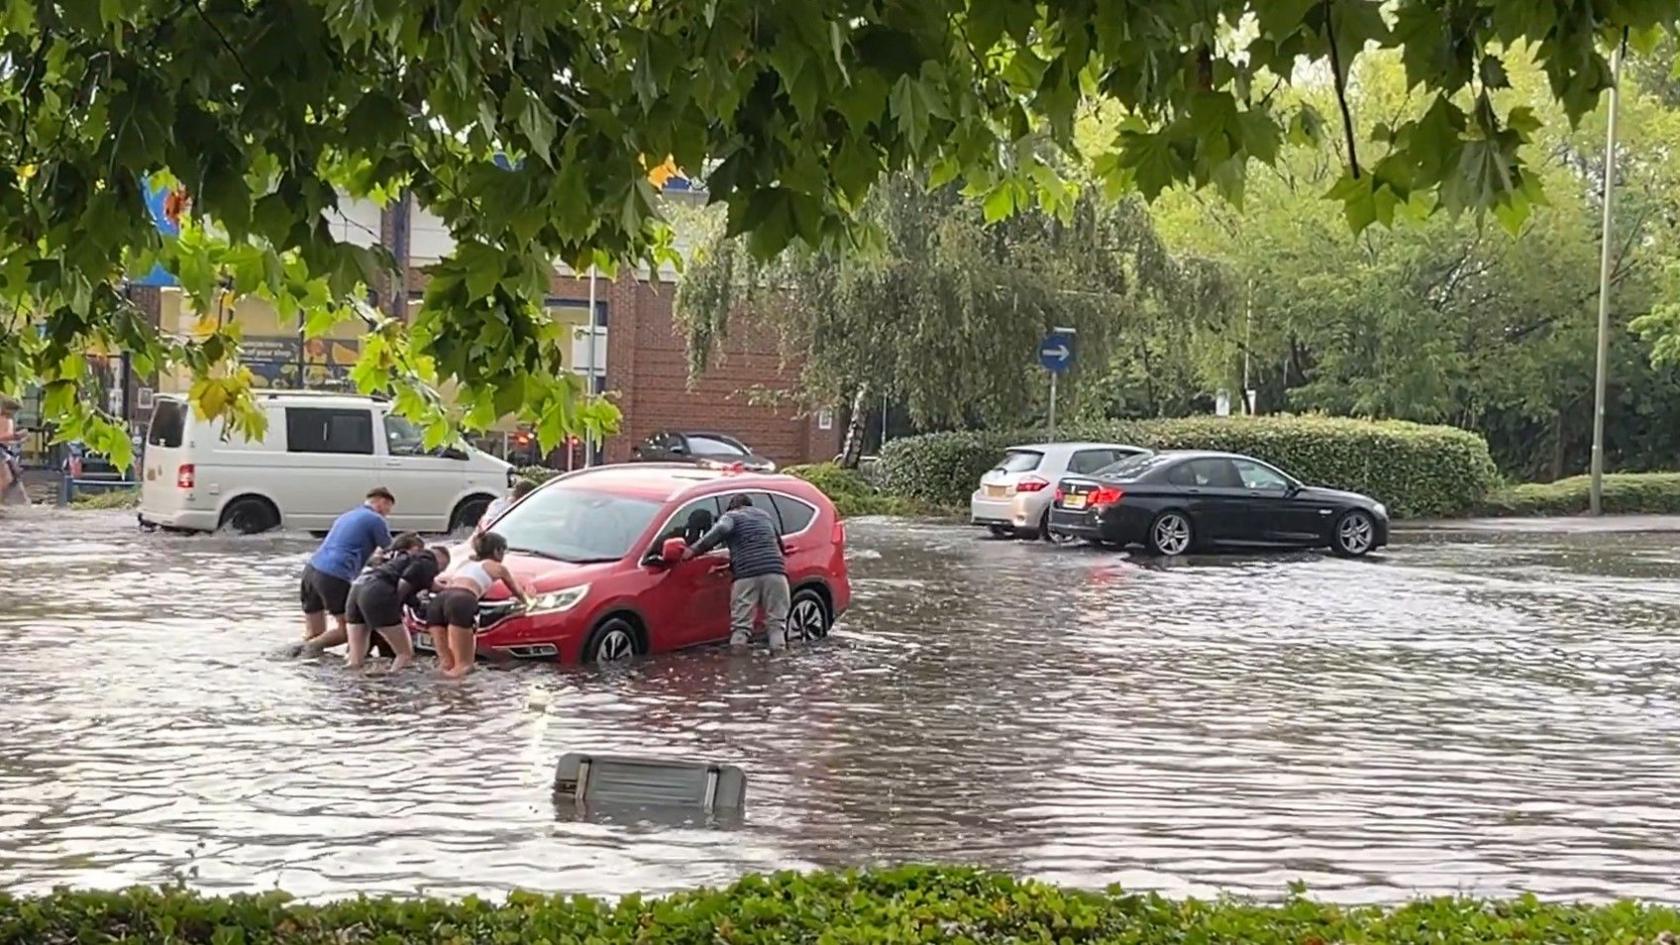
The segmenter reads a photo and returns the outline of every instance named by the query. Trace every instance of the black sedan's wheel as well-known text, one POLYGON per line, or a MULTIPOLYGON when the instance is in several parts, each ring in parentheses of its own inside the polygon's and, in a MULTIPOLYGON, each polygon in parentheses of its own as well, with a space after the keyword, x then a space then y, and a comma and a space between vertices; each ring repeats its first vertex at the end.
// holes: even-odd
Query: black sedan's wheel
POLYGON ((808 588, 801 590, 794 595, 790 606, 787 630, 787 638, 790 642, 795 641, 811 642, 825 638, 829 632, 831 620, 825 600, 815 591, 808 588))
POLYGON ((1039 536, 1044 542, 1055 544, 1069 544, 1077 540, 1072 536, 1054 533, 1050 527, 1050 511, 1046 510, 1041 520, 1039 531, 1039 536))
POLYGON ((1169 510, 1158 515, 1150 525, 1147 540, 1149 550, 1158 555, 1173 557, 1182 555, 1190 551, 1193 545, 1194 529, 1187 514, 1176 510, 1169 510))
POLYGON ((596 629, 585 648, 584 659, 585 663, 612 664, 626 662, 641 653, 640 637, 634 625, 624 617, 611 617, 601 623, 596 629))
POLYGON ((1338 520, 1332 542, 1332 550, 1340 556, 1354 558, 1363 556, 1371 551, 1375 543, 1376 530, 1374 521, 1368 513, 1358 510, 1353 510, 1346 513, 1338 520))

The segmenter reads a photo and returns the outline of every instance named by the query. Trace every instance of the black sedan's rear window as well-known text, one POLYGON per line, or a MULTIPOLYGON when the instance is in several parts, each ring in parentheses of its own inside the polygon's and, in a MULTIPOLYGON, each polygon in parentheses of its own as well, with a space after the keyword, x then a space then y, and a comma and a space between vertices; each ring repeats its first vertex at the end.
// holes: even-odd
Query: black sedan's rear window
POLYGON ((1105 480, 1124 481, 1135 481, 1156 470, 1170 464, 1175 459, 1169 455, 1157 454, 1142 454, 1129 457, 1101 469, 1094 475, 1105 480))

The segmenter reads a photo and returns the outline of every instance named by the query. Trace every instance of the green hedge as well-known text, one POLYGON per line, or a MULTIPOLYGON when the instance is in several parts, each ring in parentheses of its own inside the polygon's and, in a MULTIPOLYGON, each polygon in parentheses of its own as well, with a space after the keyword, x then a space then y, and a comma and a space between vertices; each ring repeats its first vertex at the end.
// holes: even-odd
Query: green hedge
MULTIPOLYGON (((1495 516, 1565 516, 1588 513, 1590 505, 1590 477, 1578 476, 1549 483, 1524 484, 1498 490, 1486 497, 1479 509, 1480 514, 1495 516)), ((1680 514, 1680 473, 1633 473, 1605 475, 1603 491, 1603 509, 1610 513, 1680 514)))
POLYGON ((92 510, 133 509, 140 505, 140 488, 136 486, 131 488, 121 488, 95 491, 91 490, 75 494, 71 501, 72 507, 77 509, 92 510))
MULTIPOLYGON (((1343 418, 1274 416, 1253 418, 1194 418, 1085 424, 1059 430, 1059 439, 1126 443, 1154 449, 1206 449, 1242 453, 1270 462, 1311 484, 1364 492, 1385 503, 1396 517, 1448 516, 1470 511, 1495 485, 1498 475, 1484 439, 1468 430, 1395 421, 1367 421, 1343 418)), ((889 491, 936 505, 965 504, 982 474, 996 463, 1005 447, 1045 440, 1044 431, 934 433, 890 441, 880 457, 889 491)))
POLYGON ((887 943, 1044 943, 1048 945, 1295 945, 1357 942, 1378 945, 1547 943, 1551 945, 1657 945, 1680 928, 1680 914, 1673 909, 1623 902, 1601 905, 1542 903, 1530 897, 1504 902, 1441 898, 1388 907, 1329 905, 1294 895, 1278 903, 1179 901, 1156 895, 1079 891, 967 869, 909 867, 860 873, 781 874, 746 878, 723 890, 700 890, 654 899, 631 895, 610 903, 592 898, 514 894, 504 903, 377 898, 312 906, 290 902, 281 894, 209 898, 178 890, 133 890, 115 893, 62 891, 37 899, 0 895, 0 945, 100 945, 119 942, 140 945, 336 945, 586 943, 593 945, 873 945, 887 943))
POLYGON ((869 481, 866 475, 859 471, 846 469, 834 463, 817 464, 787 467, 783 472, 807 480, 830 498, 841 518, 877 515, 894 515, 899 516, 952 514, 952 509, 939 507, 904 496, 884 492, 869 481))

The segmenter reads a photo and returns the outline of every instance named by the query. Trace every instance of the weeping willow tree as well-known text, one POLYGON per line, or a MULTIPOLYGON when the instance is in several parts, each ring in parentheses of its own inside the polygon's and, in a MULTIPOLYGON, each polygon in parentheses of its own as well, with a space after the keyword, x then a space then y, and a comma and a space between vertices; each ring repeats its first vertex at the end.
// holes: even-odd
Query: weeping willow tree
POLYGON ((990 223, 985 208, 950 187, 926 189, 913 177, 895 176, 876 189, 862 208, 860 235, 843 249, 786 252, 766 262, 755 261, 742 238, 729 236, 717 218, 691 258, 675 296, 675 315, 687 335, 691 376, 704 370, 731 329, 731 317, 747 316, 756 329, 776 332, 784 358, 801 366, 797 387, 784 393, 808 407, 851 404, 844 458, 853 463, 860 449, 865 399, 888 391, 919 427, 1010 425, 1037 421, 1046 407, 1045 376, 1034 355, 1040 338, 1051 327, 1072 327, 1078 331, 1079 358, 1059 393, 1074 410, 1082 397, 1097 401, 1111 353, 1132 324, 1152 308, 1168 305, 1187 273, 1158 240, 1147 211, 1139 202, 1109 203, 1090 193, 1071 196, 1063 213, 1027 211, 990 223))

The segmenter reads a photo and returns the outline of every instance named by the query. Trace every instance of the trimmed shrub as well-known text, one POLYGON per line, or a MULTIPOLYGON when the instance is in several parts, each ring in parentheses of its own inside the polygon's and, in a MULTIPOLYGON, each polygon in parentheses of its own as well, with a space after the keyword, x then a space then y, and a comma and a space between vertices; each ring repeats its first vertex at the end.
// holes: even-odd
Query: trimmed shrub
MULTIPOLYGON (((1360 492, 1384 502, 1396 517, 1452 516, 1472 510, 1497 482, 1497 472, 1486 443, 1479 435, 1453 427, 1311 416, 1225 417, 1210 417, 1083 424, 1060 430, 1058 439, 1125 443, 1153 449, 1206 449, 1246 454, 1273 464, 1311 484, 1360 492)), ((888 490, 936 505, 965 504, 981 476, 1009 446, 1044 441, 1044 431, 936 433, 890 441, 881 453, 888 490)))
POLYGON ((91 510, 130 509, 138 508, 140 501, 140 488, 134 487, 81 492, 76 494, 71 501, 72 508, 91 510))
MULTIPOLYGON (((1577 476, 1550 483, 1531 483, 1500 489, 1486 497, 1479 509, 1480 514, 1495 516, 1562 516, 1586 514, 1590 506, 1590 476, 1577 476)), ((1680 514, 1680 473, 1627 473, 1605 475, 1603 490, 1603 509, 1610 513, 1649 514, 1680 514)))
POLYGON ((540 484, 561 474, 562 471, 542 466, 517 467, 515 472, 518 477, 540 484))
POLYGON ((827 495, 842 518, 876 515, 902 515, 917 514, 932 511, 907 498, 883 493, 858 471, 846 469, 834 463, 817 464, 787 467, 783 472, 805 480, 827 495))
POLYGON ((1340 906, 1313 901, 1296 892, 1279 902, 1176 900, 1153 894, 1075 890, 973 869, 906 867, 860 872, 749 876, 722 890, 701 889, 653 899, 632 894, 610 903, 596 898, 513 893, 505 901, 363 898, 319 905, 299 904, 278 893, 210 898, 179 889, 108 892, 58 891, 38 899, 0 895, 0 944, 59 945, 126 942, 189 945, 268 943, 272 945, 374 945, 378 943, 458 943, 587 942, 596 945, 684 945, 688 943, 1060 943, 1064 945, 1165 945, 1195 941, 1212 945, 1298 945, 1302 943, 1358 942, 1374 945, 1535 943, 1655 945, 1671 941, 1680 924, 1676 909, 1627 901, 1596 905, 1542 902, 1531 896, 1505 902, 1442 897, 1392 906, 1340 906))

